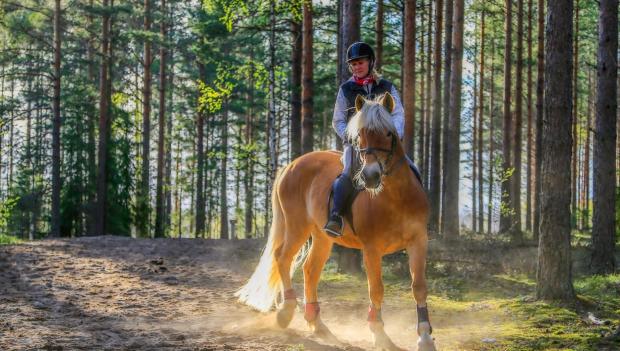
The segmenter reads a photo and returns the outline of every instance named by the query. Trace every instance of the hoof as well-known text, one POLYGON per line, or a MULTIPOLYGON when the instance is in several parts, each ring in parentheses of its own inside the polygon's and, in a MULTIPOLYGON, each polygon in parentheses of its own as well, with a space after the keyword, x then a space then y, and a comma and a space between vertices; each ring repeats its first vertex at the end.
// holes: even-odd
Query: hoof
POLYGON ((424 335, 420 336, 417 342, 417 350, 420 351, 436 351, 436 350, 433 338, 428 334, 422 334, 424 335))
POLYGON ((280 308, 278 309, 276 317, 278 326, 281 328, 287 328, 290 323, 294 315, 297 304, 296 300, 285 300, 282 304, 280 308))

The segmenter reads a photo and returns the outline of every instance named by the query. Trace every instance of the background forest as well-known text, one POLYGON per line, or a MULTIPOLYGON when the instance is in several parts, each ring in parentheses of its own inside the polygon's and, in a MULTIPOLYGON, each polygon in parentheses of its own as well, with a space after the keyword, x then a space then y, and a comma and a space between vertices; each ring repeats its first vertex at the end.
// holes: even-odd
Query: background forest
MULTIPOLYGON (((265 236, 269 222, 271 185, 278 168, 306 151, 340 147, 330 121, 338 84, 349 76, 342 58, 347 46, 355 40, 365 40, 377 49, 377 70, 400 88, 407 113, 405 146, 421 169, 432 206, 430 228, 433 235, 453 239, 460 234, 477 233, 518 242, 538 239, 541 215, 542 175, 544 5, 542 0, 494 2, 484 1, 335 1, 331 2, 206 0, 198 1, 2 1, 0 17, 1 54, 0 61, 0 233, 30 240, 46 236, 123 235, 137 237, 196 237, 229 239, 265 236)), ((599 6, 594 0, 575 0, 573 16, 572 62, 571 135, 571 225, 574 241, 589 243, 593 225, 594 171, 603 154, 595 150, 597 130, 610 125, 596 124, 597 74, 599 6)), ((598 218, 615 219, 615 205, 609 203, 598 218)), ((611 195, 618 189, 618 180, 600 191, 611 195)), ((618 162, 614 134, 615 149, 603 151, 618 162)))

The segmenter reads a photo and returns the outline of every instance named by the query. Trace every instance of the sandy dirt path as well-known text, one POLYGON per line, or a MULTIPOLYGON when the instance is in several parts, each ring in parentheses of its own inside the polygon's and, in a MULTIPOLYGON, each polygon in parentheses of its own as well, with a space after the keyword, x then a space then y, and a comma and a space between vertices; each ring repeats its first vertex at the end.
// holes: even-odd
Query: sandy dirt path
MULTIPOLYGON (((364 288, 354 294, 355 298, 336 298, 334 293, 348 293, 341 291, 322 294, 322 315, 324 320, 344 345, 334 346, 312 338, 307 329, 301 312, 297 313, 289 329, 285 331, 268 328, 270 315, 262 315, 236 303, 233 293, 248 278, 261 251, 263 242, 254 240, 232 241, 177 239, 142 240, 108 236, 60 240, 44 240, 18 245, 0 246, 0 350, 293 350, 372 350, 371 336, 365 321, 367 305, 364 288)), ((412 348, 416 338, 414 326, 415 315, 410 301, 407 306, 392 306, 384 315, 386 330, 399 346, 412 348)), ((454 323, 444 317, 442 323, 444 328, 454 323)), ((299 284, 295 287, 299 296, 303 290, 299 284)), ((385 304, 390 305, 388 295, 385 304)))

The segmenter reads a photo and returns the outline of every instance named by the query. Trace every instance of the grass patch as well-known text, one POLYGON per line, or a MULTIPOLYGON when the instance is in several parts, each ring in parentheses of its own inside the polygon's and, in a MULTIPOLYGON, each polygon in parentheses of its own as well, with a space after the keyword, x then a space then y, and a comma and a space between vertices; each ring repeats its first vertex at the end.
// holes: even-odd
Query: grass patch
POLYGON ((23 242, 22 240, 14 236, 4 234, 0 233, 0 245, 6 245, 19 244, 23 242))

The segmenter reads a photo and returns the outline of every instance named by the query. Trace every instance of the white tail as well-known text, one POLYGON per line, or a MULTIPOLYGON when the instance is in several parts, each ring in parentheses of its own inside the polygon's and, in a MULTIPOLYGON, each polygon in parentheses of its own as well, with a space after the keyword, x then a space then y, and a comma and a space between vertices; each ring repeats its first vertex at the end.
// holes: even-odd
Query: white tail
MULTIPOLYGON (((265 312, 269 311, 274 304, 282 288, 281 284, 282 280, 279 271, 275 257, 275 252, 284 243, 285 229, 285 225, 281 207, 277 192, 277 188, 278 180, 275 181, 273 190, 272 199, 272 204, 273 218, 267 243, 263 251, 259 262, 254 272, 246 284, 238 290, 235 294, 239 301, 260 311, 265 312)), ((296 256, 291 265, 290 275, 292 276, 307 254, 307 249, 305 245, 296 256)))

